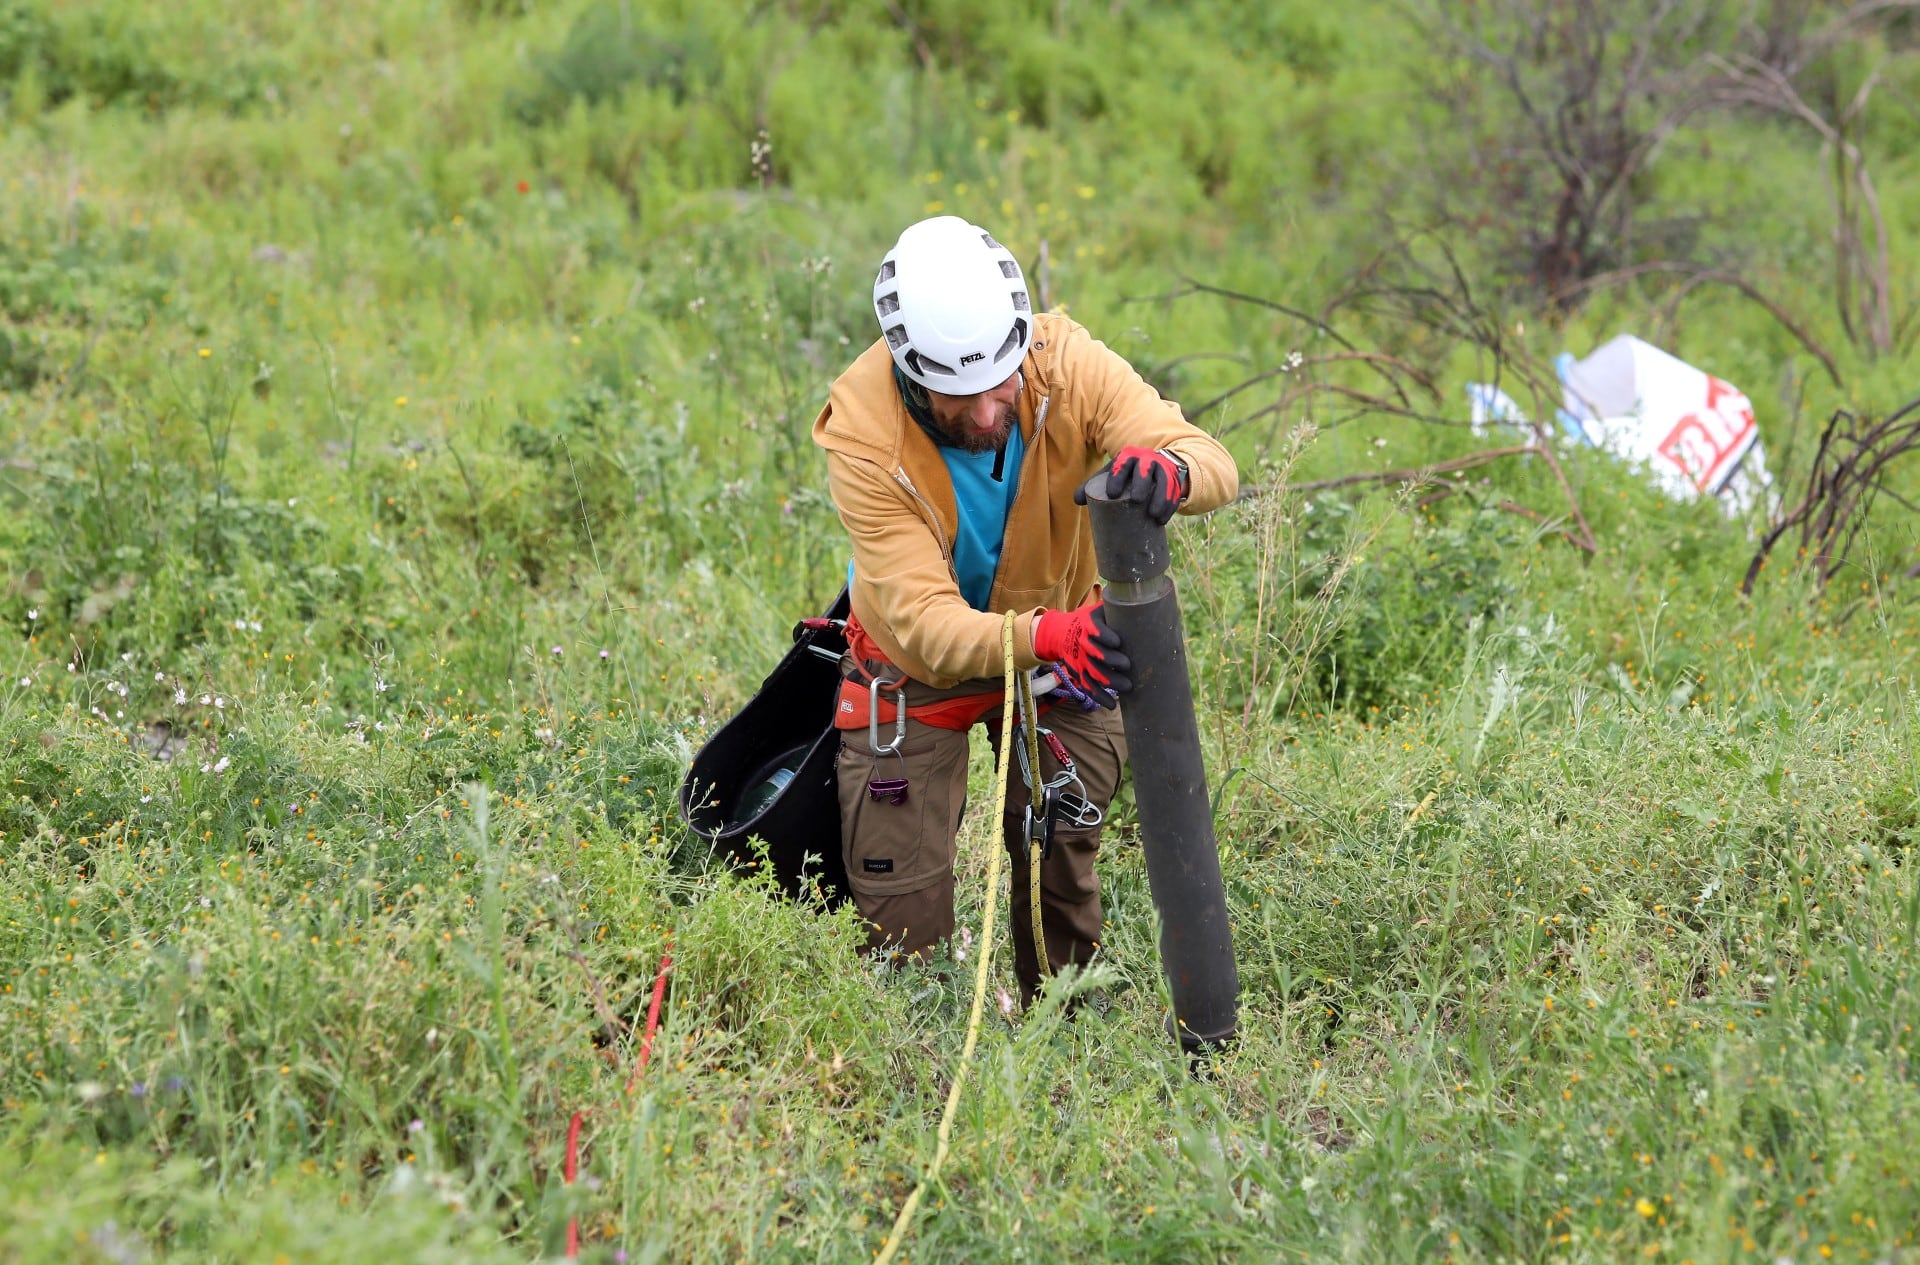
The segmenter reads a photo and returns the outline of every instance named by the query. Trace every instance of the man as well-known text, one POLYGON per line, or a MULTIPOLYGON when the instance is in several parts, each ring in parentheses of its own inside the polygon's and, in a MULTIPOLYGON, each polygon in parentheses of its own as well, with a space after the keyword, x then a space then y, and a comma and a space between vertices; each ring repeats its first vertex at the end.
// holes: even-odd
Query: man
MULTIPOLYGON (((1089 516, 1074 494, 1103 467, 1109 496, 1140 500, 1158 520, 1217 508, 1237 495, 1237 467, 1218 441, 1191 425, 1118 355, 1064 316, 1034 313, 1018 261, 985 230, 945 215, 909 226, 881 264, 873 295, 882 335, 835 382, 812 436, 827 453, 830 490, 852 544, 850 646, 836 724, 842 730, 838 770, 843 852, 854 902, 871 925, 869 948, 922 956, 953 932, 955 842, 967 784, 968 728, 984 719, 996 748, 1003 687, 1004 612, 1017 611, 1013 655, 1020 671, 1048 667, 1063 681, 1040 720, 1065 745, 1089 802, 1104 813, 1127 755, 1114 697, 1130 687, 1124 648, 1102 612, 1089 516)), ((1101 941, 1102 913, 1095 867, 1100 828, 1081 819, 1058 823, 1041 874, 1043 932, 1051 968, 1089 962, 1101 941)), ((1042 979, 1032 940, 1024 821, 1029 792, 1015 776, 1002 829, 1013 861, 1012 919, 1016 970, 1026 1000, 1042 979)), ((1041 776, 1051 779, 1062 766, 1045 752, 1041 776)))

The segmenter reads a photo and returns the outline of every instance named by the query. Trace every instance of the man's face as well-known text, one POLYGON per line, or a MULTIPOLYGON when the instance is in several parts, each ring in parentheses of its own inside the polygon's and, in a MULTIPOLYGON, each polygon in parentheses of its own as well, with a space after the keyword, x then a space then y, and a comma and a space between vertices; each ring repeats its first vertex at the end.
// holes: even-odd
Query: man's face
POLYGON ((1021 376, 1017 373, 990 390, 967 396, 948 395, 928 389, 927 393, 930 410, 936 424, 955 445, 966 451, 976 453, 996 450, 1004 445, 1013 428, 1018 424, 1018 400, 1021 376))

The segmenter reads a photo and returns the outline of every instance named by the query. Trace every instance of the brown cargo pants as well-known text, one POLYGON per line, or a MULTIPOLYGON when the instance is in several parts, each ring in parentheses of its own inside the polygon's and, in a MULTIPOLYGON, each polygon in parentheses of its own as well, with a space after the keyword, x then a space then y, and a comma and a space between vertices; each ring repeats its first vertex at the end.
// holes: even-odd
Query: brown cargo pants
MULTIPOLYGON (((843 856, 855 905, 870 924, 868 950, 921 956, 954 933, 956 838, 966 798, 969 748, 967 732, 936 728, 909 718, 898 755, 874 756, 867 729, 843 730, 838 766, 843 856), (906 778, 909 790, 898 806, 867 793, 872 779, 906 778)), ((1103 918, 1096 864, 1101 828, 1071 829, 1057 826, 1051 852, 1041 866, 1042 928, 1052 968, 1089 962, 1100 944, 1103 918)), ((1066 700, 1042 712, 1040 724, 1060 738, 1075 764, 1087 799, 1104 812, 1117 788, 1127 754, 1118 709, 1089 712, 1066 700)), ((1016 974, 1026 1003, 1037 993, 1041 977, 1032 942, 1031 901, 1024 826, 1029 795, 1016 760, 1011 769, 1002 832, 1011 863, 1011 922, 1016 974)), ((981 681, 935 692, 909 682, 908 706, 939 697, 998 692, 999 681, 981 681)), ((985 721, 997 757, 1001 711, 997 706, 985 721)), ((1042 780, 1052 779, 1061 766, 1042 746, 1042 780)), ((881 726, 882 745, 894 738, 893 723, 881 726)))

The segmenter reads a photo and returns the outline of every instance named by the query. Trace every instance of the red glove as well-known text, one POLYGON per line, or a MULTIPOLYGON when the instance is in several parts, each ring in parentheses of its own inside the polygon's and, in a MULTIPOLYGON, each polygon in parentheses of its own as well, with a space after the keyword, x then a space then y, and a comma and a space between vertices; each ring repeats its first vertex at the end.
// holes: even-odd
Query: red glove
POLYGON ((1044 610, 1035 619, 1032 636, 1035 657, 1051 663, 1068 684, 1084 692, 1102 707, 1114 707, 1117 693, 1131 690, 1130 661, 1122 651, 1121 636, 1107 624, 1102 604, 1097 601, 1071 611, 1044 610))
POLYGON ((1190 491, 1186 474, 1178 461, 1167 451, 1128 446, 1117 452, 1109 470, 1106 491, 1108 500, 1124 499, 1144 504, 1150 517, 1158 524, 1166 525, 1190 491))

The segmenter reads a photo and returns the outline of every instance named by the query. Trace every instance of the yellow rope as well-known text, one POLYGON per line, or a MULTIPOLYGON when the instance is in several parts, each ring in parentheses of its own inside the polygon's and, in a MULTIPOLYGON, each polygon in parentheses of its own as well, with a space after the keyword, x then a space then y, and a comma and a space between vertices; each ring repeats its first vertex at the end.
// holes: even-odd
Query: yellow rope
MULTIPOLYGON (((982 921, 973 996, 965 1042, 938 1127, 936 1152, 928 1169, 901 1208, 874 1265, 890 1265, 904 1239, 929 1185, 936 1179, 949 1153, 953 1122, 980 1033, 988 983, 1002 849, 997 840, 989 849, 986 903, 982 921)), ((1015 613, 1009 611, 1004 618, 1002 640, 1006 688, 1001 733, 1010 737, 1014 709, 1016 676, 1013 647, 1015 613)), ((991 828, 997 833, 1004 817, 1012 752, 1011 741, 1002 742, 995 779, 996 797, 991 828)))

